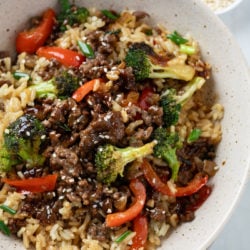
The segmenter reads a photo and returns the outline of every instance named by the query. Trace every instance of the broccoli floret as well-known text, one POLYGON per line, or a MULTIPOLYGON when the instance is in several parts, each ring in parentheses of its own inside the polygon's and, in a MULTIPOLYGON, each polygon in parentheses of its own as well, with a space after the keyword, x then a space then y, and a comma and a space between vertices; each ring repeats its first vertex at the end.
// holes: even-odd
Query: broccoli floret
POLYGON ((177 133, 169 133, 165 128, 159 127, 154 131, 153 136, 153 137, 157 142, 156 146, 154 148, 154 155, 159 158, 163 159, 166 163, 167 162, 172 171, 171 178, 171 179, 176 180, 177 178, 180 165, 180 163, 178 159, 176 154, 176 150, 182 146, 182 144, 177 133))
POLYGON ((39 98, 49 98, 56 99, 54 98, 64 99, 71 96, 74 91, 79 87, 79 79, 75 76, 71 74, 64 70, 61 74, 56 77, 51 78, 50 80, 34 84, 29 87, 32 88, 36 91, 36 97, 39 98))
POLYGON ((99 146, 95 158, 95 164, 97 168, 97 179, 104 183, 109 184, 115 181, 118 175, 123 176, 124 168, 127 164, 133 161, 144 157, 152 153, 153 153, 153 148, 157 142, 153 141, 140 147, 134 147, 118 148, 112 145, 108 144, 103 146, 99 146))
POLYGON ((6 162, 9 162, 9 165, 13 165, 14 163, 18 161, 26 164, 27 167, 31 167, 40 166, 44 163, 45 157, 40 154, 40 148, 42 143, 46 137, 46 133, 45 128, 39 120, 33 116, 28 114, 25 114, 17 119, 16 121, 10 124, 3 134, 4 140, 3 150, 7 150, 10 154, 5 156, 6 162))
POLYGON ((19 163, 18 159, 16 159, 13 155, 10 150, 7 149, 5 145, 1 145, 0 148, 0 172, 6 172, 10 171, 12 166, 17 164, 19 163))
POLYGON ((61 31, 65 31, 67 29, 66 26, 67 25, 71 26, 75 24, 79 24, 84 23, 87 19, 89 15, 89 10, 84 7, 78 7, 74 5, 71 5, 69 1, 67 0, 59 0, 60 6, 61 6, 61 10, 58 16, 57 17, 58 24, 61 31))
POLYGON ((179 113, 181 109, 181 108, 193 95, 196 91, 197 90, 201 88, 205 82, 205 79, 201 77, 196 77, 186 85, 181 92, 181 94, 177 94, 175 89, 171 88, 172 89, 168 89, 161 95, 160 104, 160 105, 163 109, 163 117, 164 127, 168 127, 177 123, 179 117, 179 113))
POLYGON ((194 68, 186 64, 182 61, 176 59, 175 63, 169 64, 167 59, 159 56, 153 50, 150 46, 144 43, 134 43, 129 49, 126 55, 125 60, 126 66, 132 67, 135 78, 138 82, 146 78, 169 78, 182 80, 189 81, 194 77, 195 72, 194 68))

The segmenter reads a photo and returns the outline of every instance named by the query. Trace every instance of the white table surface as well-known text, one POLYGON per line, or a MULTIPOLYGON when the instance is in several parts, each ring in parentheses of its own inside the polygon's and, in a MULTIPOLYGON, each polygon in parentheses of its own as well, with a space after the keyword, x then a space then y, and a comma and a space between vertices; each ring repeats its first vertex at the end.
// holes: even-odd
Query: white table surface
MULTIPOLYGON (((237 206, 232 216, 216 240, 208 250, 250 250, 250 177, 249 181, 246 185, 245 189, 237 206)), ((228 27, 235 37, 239 45, 240 46, 250 68, 250 0, 243 0, 243 2, 233 10, 228 13, 219 16, 222 20, 228 27)))

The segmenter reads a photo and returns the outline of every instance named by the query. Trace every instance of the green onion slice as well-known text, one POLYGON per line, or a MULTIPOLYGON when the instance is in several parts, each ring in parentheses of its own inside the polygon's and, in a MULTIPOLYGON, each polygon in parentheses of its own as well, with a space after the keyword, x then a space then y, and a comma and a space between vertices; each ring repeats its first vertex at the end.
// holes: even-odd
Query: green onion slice
POLYGON ((13 75, 16 80, 20 80, 18 79, 26 77, 29 79, 30 79, 30 77, 28 73, 26 73, 17 71, 13 73, 13 75))
POLYGON ((0 219, 0 230, 5 234, 9 236, 10 234, 10 230, 6 224, 2 221, 0 219))
POLYGON ((148 36, 152 36, 153 34, 153 33, 152 29, 147 29, 143 32, 148 36))
POLYGON ((176 31, 174 31, 174 32, 168 35, 167 34, 167 38, 168 38, 174 42, 175 44, 179 45, 184 44, 188 42, 188 40, 184 38, 176 31))
POLYGON ((199 139, 200 136, 202 132, 201 129, 196 128, 192 130, 188 137, 187 142, 190 143, 196 141, 198 139, 199 139))
POLYGON ((132 233, 133 232, 129 230, 127 231, 126 231, 115 239, 115 242, 118 243, 122 242, 126 237, 132 233))
POLYGON ((180 47, 180 52, 184 53, 188 55, 192 55, 196 53, 196 51, 195 47, 183 44, 181 44, 180 47))
POLYGON ((6 205, 2 204, 1 206, 0 204, 0 209, 5 210, 3 211, 7 212, 12 215, 16 214, 16 210, 15 210, 11 208, 6 205))
POLYGON ((88 44, 81 41, 78 41, 78 45, 82 53, 88 58, 94 58, 94 52, 91 46, 88 44))
POLYGON ((104 15, 110 19, 113 20, 117 20, 115 19, 119 18, 119 16, 112 13, 111 11, 105 9, 101 11, 103 15, 104 15))
POLYGON ((104 32, 107 34, 111 34, 118 35, 121 31, 121 29, 116 29, 118 30, 112 30, 104 32))

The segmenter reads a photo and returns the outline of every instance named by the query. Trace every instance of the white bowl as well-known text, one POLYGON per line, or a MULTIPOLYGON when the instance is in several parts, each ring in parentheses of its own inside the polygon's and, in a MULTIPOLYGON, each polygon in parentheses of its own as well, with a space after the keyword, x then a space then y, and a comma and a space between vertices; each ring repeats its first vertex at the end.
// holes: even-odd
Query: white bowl
MULTIPOLYGON (((202 207, 197 211, 195 220, 190 223, 185 223, 172 233, 168 239, 164 240, 163 245, 158 249, 171 250, 191 250, 204 249, 211 244, 227 221, 240 198, 247 177, 249 164, 250 126, 249 112, 250 108, 250 81, 247 67, 240 50, 231 34, 218 18, 202 4, 196 0, 157 0, 128 0, 124 1, 110 0, 83 0, 82 5, 100 8, 110 8, 120 10, 126 8, 148 12, 154 22, 163 24, 171 30, 178 30, 181 34, 189 33, 199 42, 203 53, 203 58, 213 66, 213 77, 210 83, 218 95, 218 101, 225 106, 225 116, 222 123, 223 129, 223 139, 219 146, 216 161, 221 168, 211 182, 214 187, 212 194, 202 207)), ((8 50, 14 52, 14 40, 16 33, 24 27, 29 17, 39 14, 48 6, 55 7, 58 1, 53 0, 45 0, 41 1, 31 0, 10 0, 0 2, 0 38, 1 50, 8 50)), ((0 236, 0 248, 5 249, 22 249, 21 243, 11 238, 0 236)), ((76 0, 77 4, 82 2, 76 0)))

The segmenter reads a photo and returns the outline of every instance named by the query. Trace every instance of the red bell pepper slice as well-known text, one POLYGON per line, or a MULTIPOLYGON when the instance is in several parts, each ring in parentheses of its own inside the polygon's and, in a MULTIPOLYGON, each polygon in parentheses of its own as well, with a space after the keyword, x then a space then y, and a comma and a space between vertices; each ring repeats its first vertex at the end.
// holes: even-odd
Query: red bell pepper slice
POLYGON ((141 215, 138 215, 133 221, 133 231, 137 233, 136 234, 133 238, 132 240, 132 244, 130 248, 130 250, 135 250, 144 249, 145 245, 147 241, 148 231, 148 222, 146 217, 141 215))
POLYGON ((49 36, 51 34, 55 20, 55 14, 54 10, 50 9, 48 9, 48 10, 44 12, 43 17, 41 22, 38 26, 27 31, 20 32, 17 36, 16 41, 16 51, 19 53, 24 52, 31 53, 35 53, 39 47, 41 47, 49 36))
POLYGON ((53 46, 51 47, 40 47, 36 52, 38 56, 43 57, 50 60, 50 59, 54 59, 61 63, 63 65, 67 67, 79 67, 85 59, 85 56, 75 51, 69 49, 65 49, 60 47, 53 46))
POLYGON ((210 195, 212 191, 212 188, 209 186, 206 185, 202 187, 195 195, 195 196, 197 195, 198 197, 193 204, 191 204, 186 207, 186 211, 192 211, 192 212, 198 209, 207 199, 210 195))
POLYGON ((150 185, 159 192, 160 192, 166 195, 174 197, 181 197, 190 195, 195 193, 199 190, 206 184, 208 180, 208 176, 204 176, 204 177, 200 174, 196 174, 196 176, 189 182, 187 186, 183 187, 176 187, 176 191, 175 192, 171 190, 167 184, 163 182, 162 181, 153 169, 149 162, 145 159, 144 159, 142 164, 141 167, 145 177, 150 185))
POLYGON ((152 88, 151 87, 148 87, 144 88, 140 96, 138 105, 139 105, 140 108, 144 110, 148 110, 150 106, 150 102, 149 104, 148 99, 152 96, 154 92, 152 88))
POLYGON ((39 193, 43 192, 52 191, 56 188, 55 187, 58 175, 56 174, 51 174, 53 175, 49 175, 42 177, 26 179, 15 180, 9 179, 5 179, 7 178, 2 179, 2 182, 9 184, 9 185, 14 187, 18 190, 16 191, 28 191, 34 193, 39 193))
POLYGON ((137 179, 132 179, 129 186, 135 197, 135 202, 126 210, 122 212, 118 212, 106 215, 106 226, 109 227, 116 227, 120 226, 125 223, 131 221, 138 215, 139 215, 143 208, 146 200, 146 190, 143 184, 137 179))
POLYGON ((89 81, 85 83, 81 86, 73 93, 72 98, 76 100, 78 102, 80 102, 87 94, 93 90, 96 84, 101 83, 104 81, 100 78, 96 78, 98 79, 94 79, 89 81))

